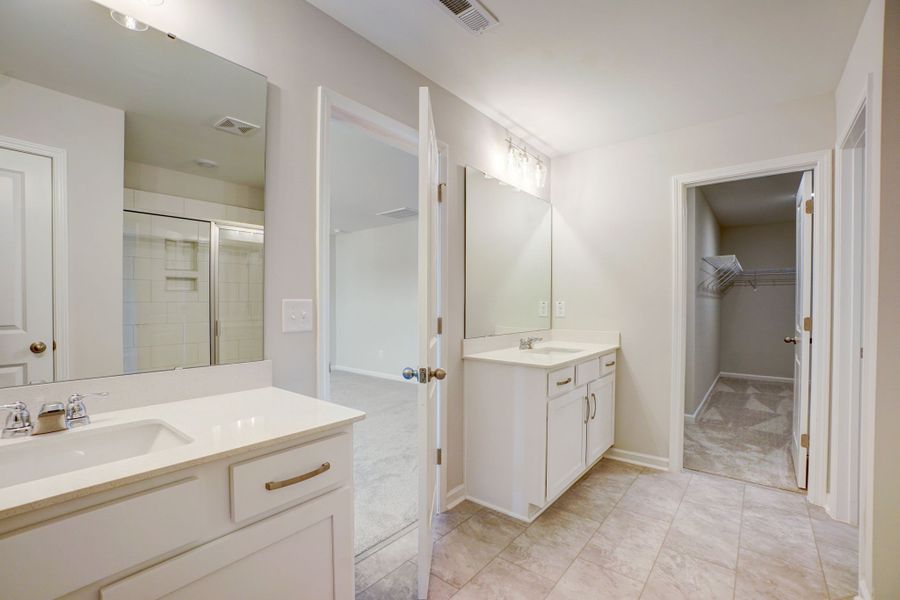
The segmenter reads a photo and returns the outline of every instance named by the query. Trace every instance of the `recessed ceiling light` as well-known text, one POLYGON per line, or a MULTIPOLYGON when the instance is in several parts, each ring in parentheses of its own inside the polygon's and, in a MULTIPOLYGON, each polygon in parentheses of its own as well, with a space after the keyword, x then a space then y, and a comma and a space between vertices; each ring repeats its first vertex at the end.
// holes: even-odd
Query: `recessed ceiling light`
POLYGON ((149 26, 145 23, 139 21, 133 17, 124 14, 114 10, 110 10, 110 15, 113 20, 120 25, 130 30, 139 32, 148 30, 149 26))
POLYGON ((216 161, 208 159, 201 158, 195 160, 195 164, 203 168, 208 168, 210 169, 218 167, 218 163, 216 161))

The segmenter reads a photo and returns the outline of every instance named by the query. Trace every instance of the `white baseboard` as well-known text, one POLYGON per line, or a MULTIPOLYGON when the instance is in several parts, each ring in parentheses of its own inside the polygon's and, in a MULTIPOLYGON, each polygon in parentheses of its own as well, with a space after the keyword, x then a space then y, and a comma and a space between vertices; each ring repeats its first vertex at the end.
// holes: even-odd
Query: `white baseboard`
POLYGON ((396 375, 385 373, 337 365, 331 365, 331 371, 339 371, 373 377, 387 380, 405 382, 401 375, 396 375))
POLYGON ((613 447, 604 454, 604 458, 610 459, 650 468, 661 470, 669 470, 669 462, 668 458, 624 450, 613 447))
POLYGON ((868 588, 867 582, 860 577, 858 585, 858 593, 856 597, 855 595, 855 600, 873 600, 873 596, 868 588))
POLYGON ((721 372, 719 375, 720 378, 727 377, 743 379, 777 383, 793 383, 793 378, 745 374, 725 372, 721 372))
POLYGON ((721 373, 716 376, 706 393, 701 402, 693 413, 685 413, 685 420, 689 422, 694 422, 703 409, 710 397, 715 387, 722 375, 721 373))
POLYGON ((448 491, 446 499, 446 509, 449 510, 456 506, 466 499, 466 489, 464 484, 461 484, 448 491))

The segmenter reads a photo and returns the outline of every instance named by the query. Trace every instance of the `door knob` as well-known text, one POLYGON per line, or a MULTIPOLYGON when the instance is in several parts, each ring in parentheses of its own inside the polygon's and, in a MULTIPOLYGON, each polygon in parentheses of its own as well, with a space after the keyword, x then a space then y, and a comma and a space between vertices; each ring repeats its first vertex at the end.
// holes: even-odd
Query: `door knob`
POLYGON ((446 372, 443 368, 431 369, 422 368, 417 370, 409 367, 403 369, 402 376, 405 380, 417 379, 421 383, 426 383, 432 379, 443 380, 446 376, 446 372))
POLYGON ((440 380, 444 380, 446 376, 446 372, 443 368, 438 368, 433 370, 429 369, 429 380, 434 379, 440 380))
POLYGON ((32 353, 37 354, 41 354, 46 351, 47 347, 45 343, 41 341, 31 343, 29 348, 32 353))
POLYGON ((408 367, 407 367, 402 370, 402 376, 404 380, 410 380, 419 378, 419 374, 418 370, 408 367))
POLYGON ((794 344, 798 344, 798 339, 795 337, 791 337, 789 336, 784 338, 784 343, 794 344))

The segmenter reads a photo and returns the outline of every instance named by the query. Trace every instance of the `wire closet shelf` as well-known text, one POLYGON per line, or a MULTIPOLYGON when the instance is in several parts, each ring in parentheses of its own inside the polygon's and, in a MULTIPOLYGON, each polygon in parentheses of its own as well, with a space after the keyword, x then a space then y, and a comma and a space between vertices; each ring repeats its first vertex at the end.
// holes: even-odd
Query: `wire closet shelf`
POLYGON ((796 280, 796 269, 789 268, 744 269, 735 254, 703 257, 703 261, 712 267, 713 271, 702 284, 703 288, 716 294, 725 294, 732 286, 742 286, 751 287, 754 291, 763 286, 773 286, 794 285, 796 280))

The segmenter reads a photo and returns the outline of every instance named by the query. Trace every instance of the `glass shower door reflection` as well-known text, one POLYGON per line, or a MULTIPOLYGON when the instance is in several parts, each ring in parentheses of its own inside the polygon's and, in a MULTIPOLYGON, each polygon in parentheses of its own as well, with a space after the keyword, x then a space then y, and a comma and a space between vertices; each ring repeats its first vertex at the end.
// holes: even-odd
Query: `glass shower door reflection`
POLYGON ((214 364, 222 364, 263 360, 263 252, 264 234, 262 229, 256 228, 213 224, 213 240, 216 250, 214 261, 216 283, 214 289, 215 329, 214 364))

